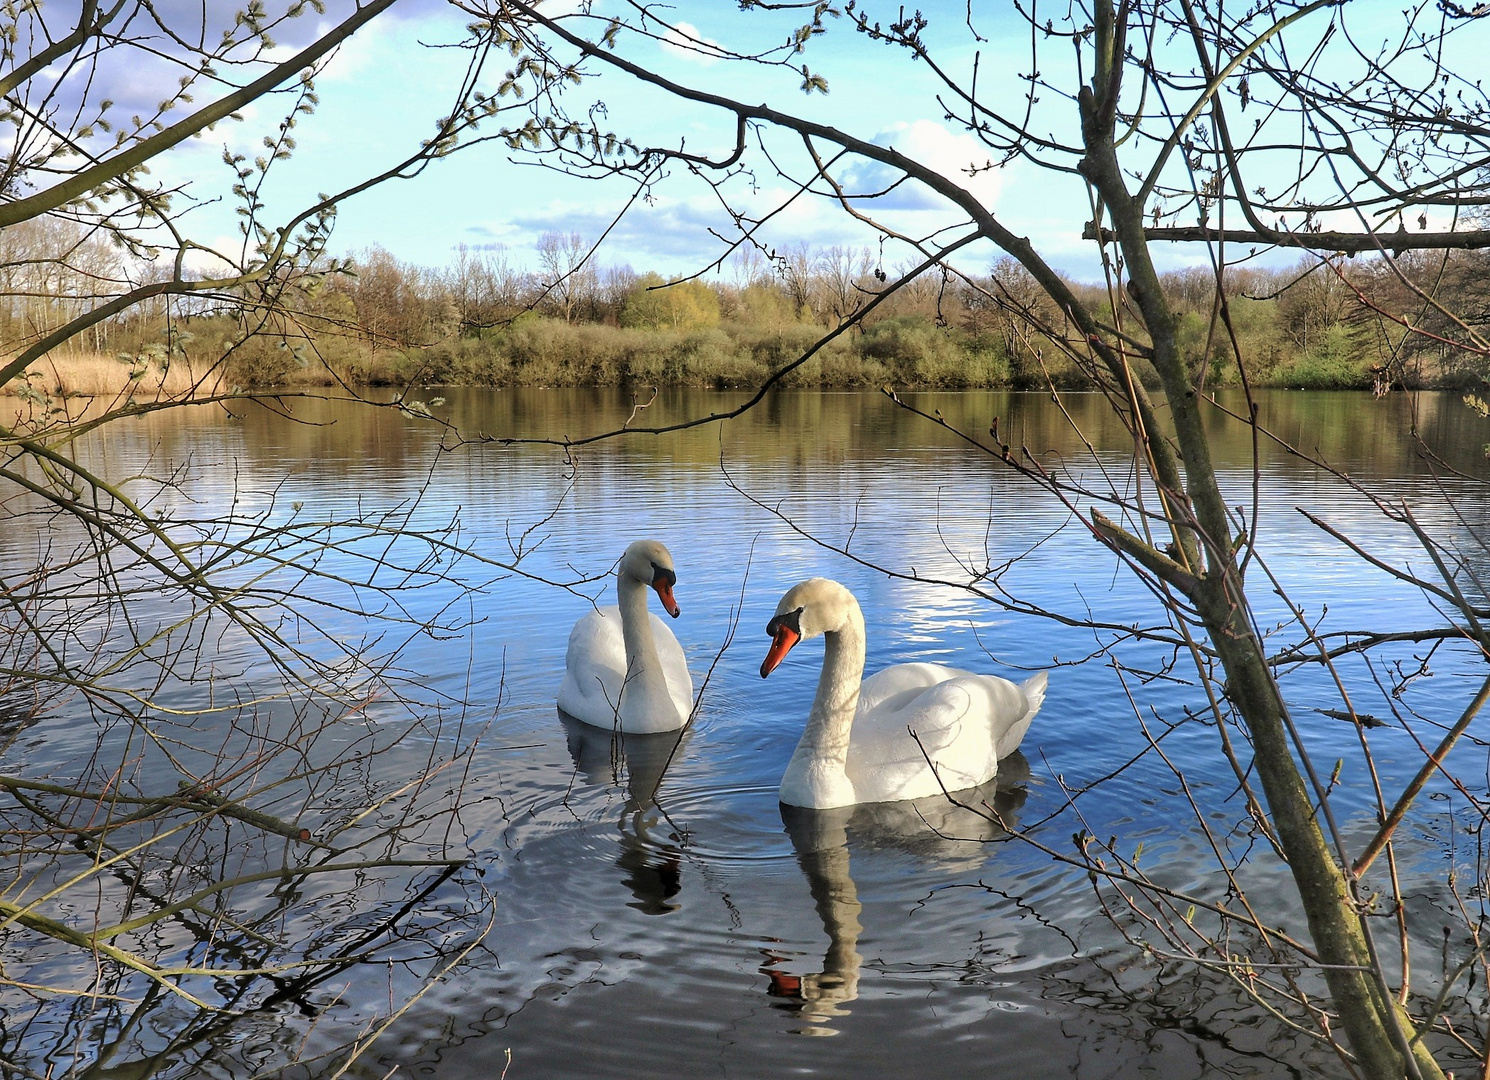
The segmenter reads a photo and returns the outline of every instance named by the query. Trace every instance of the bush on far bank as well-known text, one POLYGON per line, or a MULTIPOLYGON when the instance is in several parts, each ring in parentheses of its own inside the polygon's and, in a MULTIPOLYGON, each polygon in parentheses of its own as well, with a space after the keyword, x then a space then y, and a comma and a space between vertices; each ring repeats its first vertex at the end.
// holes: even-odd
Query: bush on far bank
MULTIPOLYGON (((395 309, 372 288, 374 275, 357 279, 356 286, 306 289, 301 311, 249 327, 225 314, 176 315, 170 323, 135 314, 101 330, 100 355, 118 357, 153 380, 206 371, 219 389, 350 385, 590 386, 663 385, 727 388, 755 386, 813 350, 782 382, 798 387, 937 389, 992 388, 1081 390, 1091 388, 1084 364, 1039 328, 1042 322, 1061 332, 1060 314, 1015 303, 989 304, 948 289, 910 287, 819 347, 833 324, 809 291, 799 294, 766 277, 734 288, 630 273, 618 277, 607 304, 577 304, 563 317, 553 310, 527 311, 510 299, 461 308, 440 281, 424 282, 427 304, 395 309)), ((1321 389, 1371 388, 1388 376, 1397 386, 1484 388, 1486 361, 1426 334, 1413 336, 1324 297, 1300 294, 1263 275, 1241 276, 1225 307, 1230 322, 1217 321, 1213 277, 1207 272, 1167 277, 1177 307, 1176 331, 1191 370, 1208 388, 1240 385, 1239 352, 1250 386, 1321 389)), ((122 382, 112 363, 63 372, 61 351, 33 376, 51 393, 88 395, 94 384, 122 382)), ((1137 380, 1153 389, 1157 379, 1140 352, 1145 330, 1125 316, 1123 326, 1139 345, 1127 358, 1137 380)), ((840 299, 851 309, 873 291, 872 283, 840 299)), ((1109 299, 1095 292, 1084 300, 1101 308, 1109 299)), ((1015 281, 997 295, 1018 296, 1015 281)))
MULTIPOLYGON (((326 334, 294 344, 254 338, 237 346, 233 360, 236 381, 255 386, 296 385, 340 379, 352 385, 587 386, 664 385, 728 388, 753 386, 809 351, 825 332, 821 325, 788 320, 765 326, 729 320, 691 330, 576 322, 529 313, 506 326, 453 335, 422 348, 382 346, 342 334, 326 334)), ((999 388, 1076 390, 1091 386, 1078 364, 1041 335, 1026 335, 1011 358, 1003 334, 942 327, 923 315, 893 316, 837 336, 784 378, 784 385, 800 387, 939 389, 999 388)), ((1267 322, 1248 324, 1245 307, 1235 320, 1244 355, 1261 358, 1248 368, 1251 385, 1319 389, 1352 389, 1373 386, 1373 360, 1346 326, 1320 333, 1307 352, 1288 345, 1267 322)), ((1235 386, 1241 381, 1229 338, 1211 342, 1207 386, 1235 386)), ((1205 355, 1206 337, 1195 316, 1185 316, 1179 331, 1197 371, 1205 355)), ((1130 360, 1138 380, 1153 387, 1152 372, 1140 357, 1130 360)))
MULTIPOLYGON (((753 385, 801 356, 823 335, 823 327, 795 321, 762 326, 730 322, 688 329, 579 323, 530 314, 519 317, 508 326, 448 338, 423 348, 382 348, 348 339, 319 343, 317 351, 336 358, 336 370, 349 381, 372 385, 412 382, 428 385, 502 386, 507 385, 566 386, 652 384, 726 388, 753 385)), ((902 386, 960 388, 1008 385, 1011 368, 994 341, 935 326, 932 321, 909 316, 840 335, 785 377, 785 385, 840 387, 902 386)), ((283 350, 270 346, 245 352, 244 362, 270 386, 303 379, 283 350)))

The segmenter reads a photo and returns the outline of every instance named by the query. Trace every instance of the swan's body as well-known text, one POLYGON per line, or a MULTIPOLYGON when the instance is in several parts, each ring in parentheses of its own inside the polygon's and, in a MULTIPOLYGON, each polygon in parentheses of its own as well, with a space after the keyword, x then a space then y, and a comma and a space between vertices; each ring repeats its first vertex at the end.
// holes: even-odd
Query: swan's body
POLYGON ((799 583, 784 596, 768 628, 774 643, 760 671, 766 677, 800 639, 825 636, 823 669, 804 731, 783 777, 779 799, 789 805, 818 808, 917 798, 974 787, 996 776, 999 760, 1016 751, 1044 697, 1047 675, 1042 671, 1019 685, 1000 678, 927 663, 899 663, 862 680, 866 651, 866 632, 861 608, 849 590, 837 582, 819 578, 799 583))
POLYGON ((668 613, 675 618, 681 613, 671 593, 676 577, 668 550, 656 541, 638 541, 629 546, 617 569, 618 605, 589 612, 578 621, 571 632, 566 655, 566 673, 556 700, 560 710, 586 724, 636 733, 669 731, 684 727, 692 711, 693 689, 683 650, 672 632, 658 616, 647 611, 647 588, 655 589, 668 613))

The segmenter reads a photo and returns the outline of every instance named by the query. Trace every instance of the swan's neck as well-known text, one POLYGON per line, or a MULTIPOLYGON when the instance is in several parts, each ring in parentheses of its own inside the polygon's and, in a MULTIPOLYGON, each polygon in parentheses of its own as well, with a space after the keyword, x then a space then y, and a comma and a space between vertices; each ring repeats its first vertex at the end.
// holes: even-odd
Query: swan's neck
POLYGON ((647 585, 628 575, 618 575, 617 592, 627 664, 626 680, 621 693, 621 709, 624 714, 655 716, 676 710, 667 688, 647 607, 647 585))
POLYGON ((852 804, 856 799, 845 768, 855 713, 858 703, 866 652, 864 621, 856 605, 840 629, 826 633, 824 660, 815 698, 803 733, 784 776, 781 791, 782 801, 792 805, 822 808, 852 804))

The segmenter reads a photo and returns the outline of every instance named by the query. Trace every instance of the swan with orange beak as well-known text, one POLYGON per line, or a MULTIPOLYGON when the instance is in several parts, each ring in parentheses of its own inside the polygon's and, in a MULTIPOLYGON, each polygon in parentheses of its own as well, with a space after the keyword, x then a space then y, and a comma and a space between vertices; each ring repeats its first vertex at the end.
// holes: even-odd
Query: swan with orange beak
POLYGON ((589 725, 638 733, 677 730, 685 725, 693 711, 693 691, 684 653, 671 629, 656 615, 647 610, 647 591, 655 591, 664 609, 675 619, 681 614, 674 594, 677 578, 671 553, 657 540, 640 540, 629 545, 616 568, 618 605, 589 612, 575 624, 568 641, 565 676, 557 697, 558 709, 589 725))
POLYGON ((773 641, 759 671, 767 678, 798 643, 821 635, 825 640, 824 659, 816 693, 804 730, 783 777, 779 799, 789 805, 818 808, 918 798, 977 786, 995 777, 999 760, 1015 752, 1044 700, 1048 673, 1040 671, 1019 685, 1001 678, 928 663, 896 664, 865 679, 866 630, 861 608, 849 589, 829 579, 815 578, 797 584, 784 595, 766 629, 773 641))

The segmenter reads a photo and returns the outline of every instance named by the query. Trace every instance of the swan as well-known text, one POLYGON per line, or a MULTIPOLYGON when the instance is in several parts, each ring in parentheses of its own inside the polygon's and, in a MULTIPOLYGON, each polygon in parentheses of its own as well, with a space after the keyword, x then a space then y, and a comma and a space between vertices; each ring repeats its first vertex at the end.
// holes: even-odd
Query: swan
POLYGON ((559 710, 591 726, 637 733, 671 731, 684 727, 692 711, 693 689, 683 650, 672 632, 658 616, 647 611, 646 589, 654 588, 670 616, 677 618, 681 612, 672 594, 676 579, 672 557, 663 543, 644 539, 628 545, 616 571, 618 605, 589 612, 576 623, 568 639, 565 675, 556 700, 559 710))
POLYGON ((817 577, 797 584, 784 595, 766 629, 773 641, 759 672, 766 678, 800 640, 824 635, 825 653, 817 691, 804 731, 783 776, 779 799, 786 805, 820 809, 917 798, 965 789, 984 783, 997 773, 998 761, 1016 751, 1045 695, 1047 672, 1040 672, 1019 685, 1000 678, 927 663, 896 664, 861 682, 866 653, 866 630, 861 608, 852 593, 838 582, 817 577))

